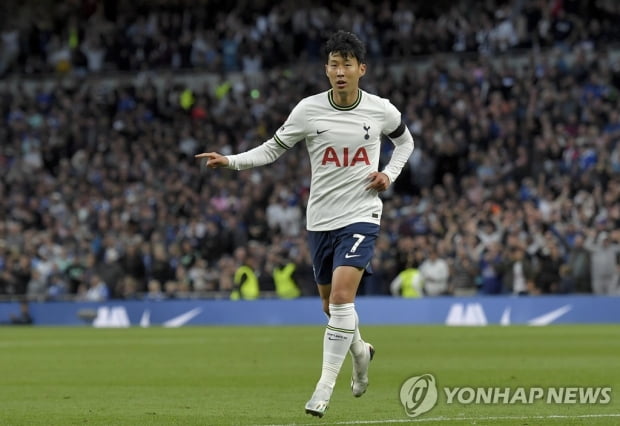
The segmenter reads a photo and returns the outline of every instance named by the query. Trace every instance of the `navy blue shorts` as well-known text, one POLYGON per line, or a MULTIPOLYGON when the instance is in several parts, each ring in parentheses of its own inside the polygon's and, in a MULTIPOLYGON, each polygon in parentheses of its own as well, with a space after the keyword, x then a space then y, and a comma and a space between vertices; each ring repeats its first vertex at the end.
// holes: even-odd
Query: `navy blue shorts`
POLYGON ((331 284, 333 270, 339 266, 352 266, 365 269, 365 274, 372 274, 371 261, 374 254, 375 241, 379 232, 379 225, 370 223, 359 222, 333 231, 308 231, 308 239, 312 260, 315 279, 318 284, 331 284))

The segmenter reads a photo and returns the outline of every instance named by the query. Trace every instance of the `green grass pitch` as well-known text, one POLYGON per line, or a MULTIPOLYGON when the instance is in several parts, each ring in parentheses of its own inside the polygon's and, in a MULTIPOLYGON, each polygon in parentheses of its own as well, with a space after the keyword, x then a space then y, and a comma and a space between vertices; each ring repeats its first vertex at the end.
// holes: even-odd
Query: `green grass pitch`
POLYGON ((78 328, 0 328, 0 425, 292 425, 358 424, 505 425, 619 425, 620 419, 620 326, 587 326, 511 327, 367 326, 362 329, 363 337, 375 345, 377 354, 371 365, 369 390, 362 398, 353 398, 349 388, 351 364, 347 358, 325 417, 318 419, 305 414, 303 408, 319 376, 323 328, 319 326, 287 327, 213 327, 102 329, 78 328), (547 387, 570 386, 612 386, 612 398, 609 404, 585 404, 447 405, 443 394, 432 411, 415 418, 407 417, 399 399, 400 386, 407 378, 424 373, 433 373, 439 386, 547 387))

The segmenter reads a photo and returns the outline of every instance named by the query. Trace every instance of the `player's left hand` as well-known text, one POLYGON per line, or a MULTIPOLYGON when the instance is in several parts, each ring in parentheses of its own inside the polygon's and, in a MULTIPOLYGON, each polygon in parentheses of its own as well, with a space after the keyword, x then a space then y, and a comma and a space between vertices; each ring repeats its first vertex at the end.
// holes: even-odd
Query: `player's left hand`
POLYGON ((387 175, 381 172, 372 172, 369 176, 370 183, 367 185, 366 190, 374 190, 378 192, 382 192, 386 190, 390 185, 390 181, 387 175))

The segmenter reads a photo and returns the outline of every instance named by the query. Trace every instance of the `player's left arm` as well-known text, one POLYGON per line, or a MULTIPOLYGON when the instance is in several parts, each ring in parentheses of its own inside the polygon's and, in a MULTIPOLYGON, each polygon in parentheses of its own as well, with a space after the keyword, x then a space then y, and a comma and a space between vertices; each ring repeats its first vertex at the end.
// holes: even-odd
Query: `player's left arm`
POLYGON ((387 103, 386 114, 386 123, 384 127, 384 134, 391 140, 395 147, 392 153, 390 160, 386 166, 382 171, 371 173, 370 177, 371 181, 367 188, 382 191, 386 190, 388 186, 396 180, 409 158, 414 148, 414 141, 410 132, 405 123, 401 121, 401 114, 391 103, 387 103))

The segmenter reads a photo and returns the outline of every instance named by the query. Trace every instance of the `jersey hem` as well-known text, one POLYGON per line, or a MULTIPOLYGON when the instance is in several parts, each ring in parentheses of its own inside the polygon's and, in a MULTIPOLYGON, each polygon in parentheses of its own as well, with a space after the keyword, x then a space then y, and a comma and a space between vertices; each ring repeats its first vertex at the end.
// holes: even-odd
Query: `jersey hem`
POLYGON ((368 223, 378 225, 380 225, 380 219, 369 219, 366 217, 362 218, 355 218, 349 221, 343 222, 337 222, 332 226, 313 226, 307 225, 307 231, 316 232, 334 231, 356 223, 368 223))

